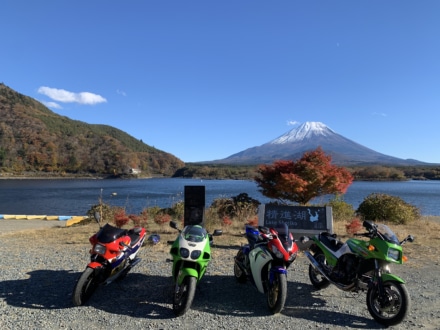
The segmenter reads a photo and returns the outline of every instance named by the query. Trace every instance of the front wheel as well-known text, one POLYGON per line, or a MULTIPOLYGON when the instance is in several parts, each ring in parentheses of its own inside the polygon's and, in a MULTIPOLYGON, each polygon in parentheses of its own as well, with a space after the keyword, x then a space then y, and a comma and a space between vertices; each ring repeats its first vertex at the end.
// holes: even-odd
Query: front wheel
POLYGON ((410 308, 410 298, 407 290, 404 284, 393 281, 388 281, 383 283, 384 294, 380 297, 379 289, 377 285, 369 288, 366 297, 366 301, 368 309, 371 315, 377 322, 386 326, 391 326, 400 323, 406 316, 410 308))
POLYGON ((271 285, 269 282, 269 286, 267 294, 267 301, 270 311, 274 314, 280 313, 284 307, 287 295, 287 278, 285 274, 275 273, 274 279, 271 285))
POLYGON ((194 298, 197 280, 194 276, 186 276, 181 285, 176 284, 174 293, 173 302, 173 310, 176 316, 181 316, 185 314, 190 308, 194 298))
POLYGON ((78 280, 75 286, 73 293, 73 305, 78 306, 83 305, 91 296, 98 286, 98 284, 96 281, 94 273, 94 269, 87 267, 82 274, 78 280))

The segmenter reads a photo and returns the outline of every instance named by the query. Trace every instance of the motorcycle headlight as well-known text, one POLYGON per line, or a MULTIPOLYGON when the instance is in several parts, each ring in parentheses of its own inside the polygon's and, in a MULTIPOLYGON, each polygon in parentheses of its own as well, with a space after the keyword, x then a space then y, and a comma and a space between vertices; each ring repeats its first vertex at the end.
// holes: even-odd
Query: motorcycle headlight
POLYGON ((275 255, 277 258, 282 259, 284 258, 284 255, 280 252, 276 246, 272 246, 272 251, 275 255))
POLYGON ((400 251, 396 249, 390 248, 388 250, 388 255, 387 253, 388 258, 392 259, 396 261, 400 259, 400 251))
POLYGON ((106 247, 103 245, 99 244, 95 244, 93 248, 93 252, 99 254, 105 254, 106 250, 106 247))
POLYGON ((195 250, 191 252, 191 259, 195 260, 199 258, 201 254, 201 250, 195 250))
POLYGON ((180 254, 182 258, 188 258, 189 256, 189 250, 185 248, 180 248, 180 254))

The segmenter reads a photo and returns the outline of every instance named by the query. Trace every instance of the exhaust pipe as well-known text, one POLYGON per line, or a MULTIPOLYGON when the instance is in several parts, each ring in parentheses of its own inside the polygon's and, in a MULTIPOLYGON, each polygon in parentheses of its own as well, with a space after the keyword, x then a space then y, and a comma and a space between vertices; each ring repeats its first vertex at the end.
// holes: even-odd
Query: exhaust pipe
POLYGON ((324 271, 321 266, 312 255, 309 251, 304 251, 304 253, 309 260, 311 264, 314 268, 315 269, 320 272, 323 277, 331 283, 336 286, 340 289, 344 291, 348 291, 352 289, 354 285, 355 284, 347 285, 342 285, 330 279, 329 277, 324 271))
POLYGON ((130 269, 139 263, 142 259, 138 257, 136 257, 136 258, 132 260, 130 266, 129 265, 130 269))
POLYGON ((314 268, 315 269, 319 271, 324 278, 333 283, 334 283, 325 273, 321 266, 315 259, 309 251, 304 251, 304 253, 309 260, 311 264, 314 268))

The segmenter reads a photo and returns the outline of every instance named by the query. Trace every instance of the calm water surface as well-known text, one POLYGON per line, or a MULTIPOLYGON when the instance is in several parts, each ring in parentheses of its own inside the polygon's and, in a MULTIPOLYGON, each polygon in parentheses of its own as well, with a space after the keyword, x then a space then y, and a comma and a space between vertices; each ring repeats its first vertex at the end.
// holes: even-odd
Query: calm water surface
MULTIPOLYGON (((0 180, 0 214, 75 215, 84 215, 93 205, 98 204, 101 195, 103 201, 111 205, 126 207, 128 213, 139 213, 143 208, 152 206, 169 207, 179 201, 183 201, 184 185, 204 185, 206 192, 206 206, 210 205, 215 198, 235 196, 243 192, 263 203, 271 201, 259 193, 257 185, 253 181, 231 180, 161 179, 107 180, 60 179, 0 180)), ((405 182, 353 182, 343 199, 357 208, 366 196, 372 193, 384 193, 400 197, 407 202, 419 207, 424 215, 435 215, 440 216, 440 181, 409 181, 405 182)), ((323 197, 313 202, 323 202, 329 197, 323 197)))

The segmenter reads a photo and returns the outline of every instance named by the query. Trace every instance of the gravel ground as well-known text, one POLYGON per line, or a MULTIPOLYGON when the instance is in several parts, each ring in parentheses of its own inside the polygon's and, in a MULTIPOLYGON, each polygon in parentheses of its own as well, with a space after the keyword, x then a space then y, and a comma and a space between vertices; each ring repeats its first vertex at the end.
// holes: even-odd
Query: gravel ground
POLYGON ((0 229, 1 233, 8 233, 23 230, 42 229, 46 228, 63 227, 65 226, 65 221, 53 220, 8 220, 0 219, 0 229))
MULTIPOLYGON (((159 246, 146 246, 138 253, 142 260, 123 281, 99 288, 86 306, 74 307, 71 302, 73 286, 89 259, 89 244, 48 243, 43 239, 34 239, 30 242, 23 234, 17 237, 10 233, 0 235, 2 254, 0 277, 0 329, 132 329, 244 329, 248 328, 261 329, 378 329, 383 328, 369 316, 365 302, 365 294, 354 295, 340 291, 333 286, 321 291, 315 291, 309 282, 307 272, 308 263, 302 253, 288 272, 288 293, 285 308, 279 315, 272 315, 268 312, 265 297, 249 284, 237 284, 233 276, 233 258, 239 246, 215 246, 213 259, 207 273, 198 286, 191 310, 182 317, 175 318, 171 308, 171 264, 164 261, 170 256, 159 246)), ((435 262, 414 256, 406 265, 392 267, 393 271, 406 280, 412 303, 411 312, 402 323, 391 329, 440 329, 440 270, 438 258, 435 262)))

